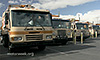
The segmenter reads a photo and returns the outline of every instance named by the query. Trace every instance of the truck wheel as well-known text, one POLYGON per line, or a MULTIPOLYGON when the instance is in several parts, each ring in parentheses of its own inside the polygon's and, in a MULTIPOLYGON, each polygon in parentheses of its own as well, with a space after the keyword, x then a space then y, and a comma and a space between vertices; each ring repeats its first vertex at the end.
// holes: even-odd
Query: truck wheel
POLYGON ((14 48, 12 48, 12 45, 9 41, 8 44, 8 52, 11 52, 9 53, 14 52, 14 48))
POLYGON ((42 51, 47 47, 45 46, 38 46, 38 48, 41 52, 42 51))
POLYGON ((65 42, 60 43, 63 45, 66 45, 67 41, 65 42))
POLYGON ((6 36, 3 36, 3 41, 2 39, 3 46, 7 48, 8 46, 8 41, 6 36))
POLYGON ((84 41, 87 39, 83 38, 83 42, 84 41))
POLYGON ((10 53, 14 52, 14 48, 8 48, 8 52, 10 53))
POLYGON ((68 39, 65 40, 61 42, 62 45, 66 45, 66 44, 68 41, 68 39))

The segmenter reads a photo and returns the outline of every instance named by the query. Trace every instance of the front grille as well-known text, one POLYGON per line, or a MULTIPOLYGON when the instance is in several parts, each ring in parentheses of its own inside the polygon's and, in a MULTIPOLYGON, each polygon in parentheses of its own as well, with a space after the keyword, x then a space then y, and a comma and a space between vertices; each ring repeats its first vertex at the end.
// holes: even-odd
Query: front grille
POLYGON ((66 32, 67 36, 71 36, 71 32, 73 31, 70 30, 66 30, 66 32))
POLYGON ((40 35, 26 35, 26 40, 42 40, 42 37, 44 36, 40 35))
POLYGON ((60 36, 65 37, 66 35, 66 30, 58 30, 58 36, 60 36))

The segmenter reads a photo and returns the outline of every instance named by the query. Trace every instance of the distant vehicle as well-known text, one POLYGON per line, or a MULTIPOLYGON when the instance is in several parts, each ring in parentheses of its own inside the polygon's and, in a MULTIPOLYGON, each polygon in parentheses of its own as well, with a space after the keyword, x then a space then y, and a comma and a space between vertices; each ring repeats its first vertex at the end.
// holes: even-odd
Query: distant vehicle
POLYGON ((84 23, 78 23, 74 24, 76 25, 76 37, 77 39, 81 39, 81 32, 83 32, 83 40, 85 40, 85 39, 90 37, 89 29, 88 24, 84 23))
POLYGON ((94 32, 95 31, 97 31, 97 34, 100 35, 100 26, 98 25, 93 25, 94 32))
POLYGON ((69 20, 59 19, 52 19, 52 22, 54 30, 54 36, 55 34, 54 40, 55 42, 59 42, 63 44, 67 44, 66 43, 68 40, 68 38, 71 38, 71 32, 70 27, 71 29, 71 24, 69 20))
POLYGON ((51 42, 52 40, 52 33, 53 31, 51 22, 52 18, 52 17, 49 11, 47 10, 45 10, 37 9, 30 5, 9 5, 9 6, 3 14, 2 17, 2 21, 1 34, 3 37, 3 41, 2 39, 3 46, 8 48, 10 50, 8 51, 13 51, 13 48, 27 46, 33 46, 31 47, 35 46, 39 48, 37 49, 44 50, 45 48, 47 43, 51 42))

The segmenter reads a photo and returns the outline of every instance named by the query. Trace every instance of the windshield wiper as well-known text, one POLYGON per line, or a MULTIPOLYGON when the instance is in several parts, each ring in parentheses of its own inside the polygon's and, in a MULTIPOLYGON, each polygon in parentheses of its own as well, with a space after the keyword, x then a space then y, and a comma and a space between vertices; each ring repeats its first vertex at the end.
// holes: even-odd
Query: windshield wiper
POLYGON ((46 29, 42 26, 44 25, 41 25, 39 21, 33 19, 34 23, 36 21, 42 28, 44 30, 46 29))
MULTIPOLYGON (((26 26, 24 30, 27 30, 27 26, 26 26)), ((27 23, 31 20, 33 19, 31 18, 27 23)))

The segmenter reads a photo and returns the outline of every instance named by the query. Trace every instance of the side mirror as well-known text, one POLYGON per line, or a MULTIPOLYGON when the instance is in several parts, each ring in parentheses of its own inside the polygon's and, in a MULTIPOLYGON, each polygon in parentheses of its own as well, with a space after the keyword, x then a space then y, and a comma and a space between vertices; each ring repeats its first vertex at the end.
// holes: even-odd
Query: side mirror
POLYGON ((73 29, 75 29, 77 27, 74 25, 73 29))
POLYGON ((5 20, 5 24, 8 24, 8 22, 9 21, 5 20))
POLYGON ((7 21, 9 18, 9 16, 7 12, 5 15, 5 24, 8 24, 8 21, 7 21))
POLYGON ((50 17, 52 20, 52 14, 50 12, 50 17))

